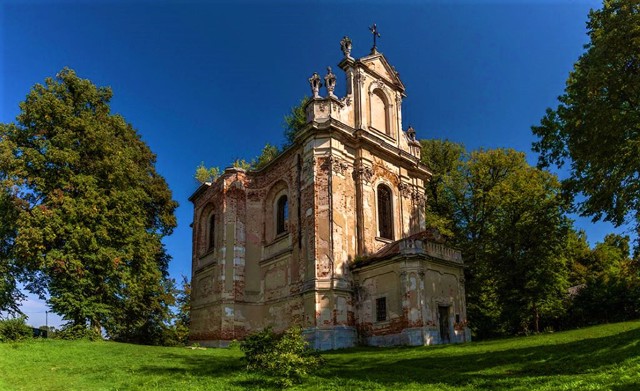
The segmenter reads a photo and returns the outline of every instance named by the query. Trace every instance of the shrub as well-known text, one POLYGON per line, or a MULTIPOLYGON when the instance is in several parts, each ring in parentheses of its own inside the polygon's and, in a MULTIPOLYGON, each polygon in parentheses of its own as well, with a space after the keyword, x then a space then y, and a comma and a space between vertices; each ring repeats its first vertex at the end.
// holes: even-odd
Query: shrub
POLYGON ((0 320, 0 342, 19 341, 31 338, 32 336, 32 329, 26 323, 26 316, 21 316, 12 319, 0 320))
POLYGON ((75 340, 84 339, 92 341, 102 340, 102 337, 99 333, 92 329, 90 329, 83 325, 75 325, 69 324, 64 326, 60 331, 56 333, 56 338, 67 340, 75 340))
POLYGON ((271 328, 250 335, 239 345, 244 354, 248 370, 256 370, 274 378, 279 385, 286 387, 299 383, 323 362, 322 357, 315 351, 309 348, 308 343, 303 339, 301 327, 294 326, 281 334, 274 333, 271 328))

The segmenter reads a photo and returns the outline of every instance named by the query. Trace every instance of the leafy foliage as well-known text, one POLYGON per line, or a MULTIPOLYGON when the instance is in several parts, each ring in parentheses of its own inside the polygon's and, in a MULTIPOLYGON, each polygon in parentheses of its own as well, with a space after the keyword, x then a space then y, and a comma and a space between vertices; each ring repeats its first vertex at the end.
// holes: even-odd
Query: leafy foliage
POLYGON ((103 326, 111 337, 121 340, 136 340, 168 317, 170 302, 166 287, 169 257, 161 241, 176 225, 174 211, 177 206, 165 181, 155 170, 155 157, 132 126, 121 117, 110 113, 111 89, 104 87, 97 87, 88 80, 81 79, 72 70, 65 68, 54 79, 48 78, 44 85, 36 84, 20 105, 21 111, 15 124, 1 125, 2 189, 17 209, 13 227, 15 235, 11 240, 11 257, 25 280, 27 289, 34 293, 51 295, 48 304, 74 327, 90 327, 99 335, 103 326))
POLYGON ((591 11, 587 25, 590 43, 585 46, 586 52, 578 59, 566 83, 565 93, 558 98, 560 103, 556 109, 548 109, 539 126, 532 126, 533 133, 540 139, 533 145, 533 150, 540 153, 539 165, 545 167, 551 165, 561 166, 570 160, 570 178, 563 182, 566 189, 572 195, 582 193, 585 197, 578 205, 582 214, 593 216, 594 220, 603 219, 618 225, 635 220, 636 229, 640 231, 640 137, 640 3, 626 0, 605 0, 601 10, 591 11))
POLYGON ((80 340, 97 341, 102 339, 102 335, 96 330, 92 328, 88 328, 83 325, 77 325, 72 323, 68 323, 62 327, 62 329, 57 332, 55 336, 57 339, 68 340, 80 340))
MULTIPOLYGON (((239 158, 233 161, 231 165, 232 167, 247 170, 255 169, 256 170, 261 169, 277 157, 282 152, 275 146, 267 143, 259 156, 253 159, 249 162, 244 159, 239 158)), ((213 183, 220 175, 220 169, 216 167, 206 168, 203 161, 197 168, 195 175, 196 180, 202 184, 205 183, 213 183)))
MULTIPOLYGON (((0 231, 0 320, 3 312, 11 317, 20 314, 19 303, 25 297, 18 288, 18 279, 20 272, 20 267, 16 264, 13 252, 13 247, 17 233, 17 220, 19 212, 19 200, 13 196, 12 188, 15 184, 12 180, 10 173, 15 167, 15 161, 13 157, 13 143, 5 137, 4 132, 0 132, 0 185, 0 231)), ((0 130, 4 129, 0 124, 0 130)))
POLYGON ((20 317, 11 318, 3 320, 0 320, 0 342, 10 342, 21 341, 32 337, 32 332, 31 328, 26 323, 26 316, 18 316, 20 317))
POLYGON ((202 184, 205 183, 211 183, 215 181, 220 175, 220 169, 217 167, 213 167, 207 168, 202 161, 196 169, 195 175, 195 179, 202 184))
POLYGON ((567 325, 578 327, 597 324, 623 321, 640 318, 640 281, 637 276, 626 275, 621 278, 608 278, 604 276, 598 276, 590 277, 587 283, 572 300, 567 317, 567 325))
POLYGON ((499 149, 467 153, 462 145, 446 141, 422 140, 423 162, 436 173, 427 189, 428 199, 427 221, 452 236, 453 243, 461 249, 467 267, 465 271, 468 315, 472 329, 477 336, 484 336, 541 330, 540 320, 556 318, 562 314, 564 292, 568 286, 568 272, 563 252, 570 223, 564 215, 566 208, 560 193, 560 185, 555 176, 527 165, 524 154, 511 150, 499 149))
POLYGON ((300 382, 316 369, 323 361, 320 355, 308 348, 308 343, 304 340, 300 327, 295 326, 280 334, 274 333, 270 327, 251 335, 241 342, 240 347, 244 354, 247 365, 247 369, 260 371, 275 378, 280 385, 287 387, 300 382))
POLYGON ((257 158, 253 160, 251 166, 255 169, 260 169, 267 165, 270 162, 276 158, 281 152, 278 147, 267 143, 263 149, 261 153, 257 158))
MULTIPOLYGON (((244 159, 236 159, 231 166, 247 170, 259 170, 275 159, 284 150, 292 145, 297 135, 306 125, 306 114, 304 109, 310 98, 305 96, 298 105, 292 107, 289 113, 285 115, 283 123, 285 142, 281 147, 267 143, 262 150, 260 155, 248 162, 244 159)), ((198 182, 203 183, 213 183, 220 175, 220 170, 216 167, 207 168, 203 161, 196 169, 195 177, 198 182)))
POLYGON ((300 101, 298 105, 292 107, 287 115, 285 115, 283 125, 284 129, 285 143, 283 149, 285 149, 289 146, 292 145, 297 135, 307 124, 306 118, 305 107, 310 100, 311 99, 305 95, 300 101))
POLYGON ((245 170, 249 170, 252 166, 252 164, 244 159, 236 159, 232 164, 233 167, 235 168, 239 168, 245 170))
POLYGON ((452 217, 454 213, 454 204, 450 203, 446 198, 446 193, 452 177, 452 174, 461 168, 462 160, 466 152, 464 146, 447 140, 420 140, 422 161, 429 168, 433 175, 431 179, 427 184, 427 193, 430 204, 426 211, 426 226, 436 228, 444 235, 453 235, 454 230, 452 217))
POLYGON ((570 286, 577 286, 585 283, 587 278, 590 273, 589 267, 591 254, 591 249, 587 241, 586 233, 582 231, 569 230, 564 249, 564 254, 567 261, 567 266, 569 270, 569 274, 568 278, 570 286))
POLYGON ((585 277, 583 284, 578 287, 577 293, 571 302, 566 319, 566 323, 571 326, 581 326, 640 318, 640 277, 638 260, 633 260, 629 257, 630 245, 630 237, 610 234, 605 237, 603 242, 597 243, 594 249, 581 261, 588 272, 585 277))
POLYGON ((131 285, 131 289, 126 291, 132 300, 125 301, 123 307, 113 314, 105 325, 108 334, 113 340, 140 344, 159 345, 173 344, 171 338, 170 322, 173 316, 169 307, 175 305, 174 286, 174 281, 165 277, 160 285, 152 287, 147 287, 131 285))
POLYGON ((177 342, 184 345, 188 343, 189 335, 191 300, 191 285, 186 276, 182 276, 181 289, 177 292, 176 299, 177 313, 175 319, 175 330, 177 342))

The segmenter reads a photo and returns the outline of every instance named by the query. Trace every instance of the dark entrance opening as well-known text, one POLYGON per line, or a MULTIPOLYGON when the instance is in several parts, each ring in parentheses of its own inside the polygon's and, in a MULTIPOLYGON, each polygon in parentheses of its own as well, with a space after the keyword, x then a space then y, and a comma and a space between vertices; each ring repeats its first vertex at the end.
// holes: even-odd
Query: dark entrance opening
POLYGON ((449 322, 449 306, 438 306, 439 321, 440 335, 442 343, 450 343, 449 322))

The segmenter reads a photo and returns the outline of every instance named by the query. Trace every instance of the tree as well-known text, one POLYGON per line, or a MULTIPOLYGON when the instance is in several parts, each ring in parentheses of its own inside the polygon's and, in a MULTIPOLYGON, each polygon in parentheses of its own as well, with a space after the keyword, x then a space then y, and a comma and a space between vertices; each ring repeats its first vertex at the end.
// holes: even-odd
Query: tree
POLYGON ((584 284, 580 288, 570 304, 568 315, 566 322, 571 325, 579 326, 616 321, 623 321, 638 318, 640 314, 640 277, 637 260, 632 260, 629 255, 630 247, 630 237, 613 234, 607 234, 602 242, 596 244, 584 263, 587 270, 584 284))
POLYGON ((605 0, 602 9, 590 12, 587 25, 590 42, 576 63, 566 83, 564 94, 559 97, 559 104, 555 110, 548 109, 539 126, 532 126, 533 133, 539 138, 533 145, 533 150, 540 153, 539 164, 543 168, 554 164, 560 167, 569 160, 569 178, 563 183, 568 193, 585 195, 577 204, 581 213, 597 220, 604 218, 618 226, 635 221, 636 231, 640 231, 640 2, 620 0, 605 0))
POLYGON ((16 234, 16 228, 15 224, 17 215, 17 209, 13 203, 13 199, 7 191, 0 189, 0 320, 2 317, 2 312, 6 313, 10 316, 20 315, 19 302, 25 297, 18 288, 18 281, 19 269, 15 263, 13 256, 13 244, 16 234))
POLYGON ((9 317, 21 314, 19 307, 19 302, 25 297, 18 288, 18 279, 20 271, 15 262, 13 255, 13 245, 16 235, 16 221, 18 213, 18 201, 12 195, 10 190, 13 184, 7 174, 14 168, 12 150, 12 144, 0 132, 0 183, 5 186, 0 186, 0 319, 3 312, 9 315, 9 317))
MULTIPOLYGON (((260 155, 248 162, 244 159, 239 158, 232 162, 232 167, 248 170, 259 170, 275 159, 286 149, 293 144, 296 136, 307 125, 305 107, 311 98, 305 96, 301 100, 298 105, 291 108, 289 113, 284 116, 283 124, 285 141, 281 147, 267 143, 263 148, 260 155)), ((220 175, 220 170, 216 167, 207 168, 203 161, 196 169, 195 178, 201 184, 214 182, 220 175)))
POLYGON ((523 166, 503 181, 496 190, 499 200, 494 217, 490 219, 492 228, 488 236, 492 238, 490 254, 495 265, 493 269, 498 275, 498 290, 504 313, 503 320, 511 332, 532 330, 539 333, 542 317, 548 320, 559 318, 563 313, 564 298, 568 283, 568 270, 566 266, 565 248, 567 233, 571 224, 565 216, 564 202, 560 194, 560 184, 554 176, 546 172, 527 166, 523 166))
POLYGON ((176 295, 176 302, 177 310, 175 324, 176 338, 180 343, 184 344, 188 343, 189 335, 191 301, 191 285, 186 276, 182 276, 181 288, 176 295))
POLYGON ((65 67, 54 79, 48 78, 44 85, 36 84, 21 104, 16 124, 1 125, 2 144, 11 152, 2 183, 3 190, 10 195, 18 209, 15 221, 15 238, 12 242, 12 258, 25 276, 26 288, 32 292, 50 296, 48 304, 74 327, 90 327, 98 333, 103 326, 108 333, 126 340, 144 327, 169 313, 166 285, 169 257, 161 241, 176 225, 174 211, 177 206, 165 181, 155 170, 156 158, 132 126, 119 115, 111 114, 109 104, 112 94, 109 88, 97 87, 88 80, 81 79, 71 70, 65 67), (123 321, 129 328, 123 333, 119 327, 123 321))
POLYGON ((197 181, 202 184, 207 183, 211 183, 215 181, 219 177, 220 173, 220 169, 217 167, 213 167, 207 168, 202 161, 197 168, 194 176, 197 181))
POLYGON ((433 180, 428 186, 427 216, 431 215, 430 221, 437 221, 452 234, 452 243, 462 250, 466 267, 465 271, 468 313, 473 331, 479 336, 484 336, 540 329, 540 321, 556 317, 561 311, 563 293, 567 286, 567 269, 563 251, 569 223, 564 216, 565 204, 560 193, 560 185, 555 176, 528 165, 523 154, 512 150, 500 149, 467 153, 461 145, 446 141, 422 140, 422 160, 435 172, 433 180))
POLYGON ((237 158, 233 163, 232 161, 232 167, 237 168, 243 169, 244 170, 248 170, 252 168, 252 163, 248 162, 244 159, 237 158))
POLYGON ((281 152, 278 147, 267 143, 264 147, 260 155, 252 161, 251 166, 257 170, 262 168, 277 157, 281 152))
POLYGON ((602 242, 596 244, 587 262, 587 266, 589 270, 590 275, 597 276, 606 275, 612 277, 618 276, 621 274, 625 264, 631 262, 630 255, 630 240, 629 236, 623 236, 615 234, 607 234, 602 242))
POLYGON ((443 234, 448 235, 452 235, 454 231, 453 222, 454 205, 451 202, 450 194, 445 194, 453 191, 452 174, 459 169, 466 151, 463 145, 446 140, 420 140, 422 161, 429 168, 432 173, 432 177, 426 186, 427 197, 429 204, 426 213, 426 222, 427 226, 436 228, 443 234))
POLYGON ((587 241, 586 233, 582 230, 578 231, 570 229, 567 236, 564 253, 567 260, 567 265, 569 270, 569 274, 568 278, 570 286, 577 286, 585 284, 590 272, 588 265, 590 264, 591 250, 587 241))
POLYGON ((284 129, 285 143, 282 149, 285 149, 293 144, 296 136, 307 124, 305 108, 310 99, 309 97, 305 96, 300 100, 299 104, 291 108, 290 112, 285 116, 283 125, 284 129))

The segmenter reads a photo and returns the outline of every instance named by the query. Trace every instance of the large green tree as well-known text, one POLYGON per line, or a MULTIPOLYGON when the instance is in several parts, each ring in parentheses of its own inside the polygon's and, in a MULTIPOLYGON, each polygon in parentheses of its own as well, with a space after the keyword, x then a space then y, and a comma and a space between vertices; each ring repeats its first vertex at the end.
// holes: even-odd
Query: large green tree
POLYGON ((421 140, 421 150, 422 162, 426 164, 432 172, 432 177, 426 186, 427 197, 429 205, 426 211, 426 226, 437 228, 444 235, 452 235, 456 229, 453 218, 456 205, 452 201, 454 192, 460 192, 461 183, 454 183, 454 178, 459 179, 455 174, 461 169, 466 152, 463 145, 446 140, 434 140, 421 140))
POLYGON ((4 166, 3 189, 17 208, 11 254, 13 261, 26 276, 26 286, 31 291, 43 295, 48 294, 50 307, 76 327, 91 327, 96 331, 104 327, 109 334, 119 339, 146 342, 140 335, 168 317, 171 300, 167 295, 167 273, 169 258, 161 241, 176 225, 174 211, 177 206, 165 181, 155 170, 156 158, 133 127, 122 116, 110 112, 111 89, 104 87, 97 87, 88 80, 81 79, 72 70, 65 68, 53 78, 48 78, 44 85, 36 84, 20 105, 21 111, 15 124, 1 125, 3 151, 10 151, 10 158, 4 166))
POLYGON ((565 205, 560 193, 560 185, 555 176, 528 165, 523 154, 507 149, 483 150, 467 153, 462 145, 446 141, 422 140, 422 160, 436 174, 427 188, 428 197, 428 221, 451 235, 454 244, 462 250, 466 266, 465 270, 468 312, 472 328, 478 336, 483 336, 539 329, 543 320, 557 317, 561 313, 563 292, 567 287, 568 271, 563 253, 570 221, 564 217, 565 205))
POLYGON ((578 286, 586 283, 587 279, 592 273, 588 266, 591 264, 592 251, 587 240, 586 233, 582 230, 578 231, 574 230, 570 230, 564 247, 565 248, 564 253, 567 260, 567 265, 569 269, 569 286, 578 286))
POLYGON ((20 314, 19 303, 24 297, 18 287, 19 270, 12 255, 13 243, 16 234, 15 225, 17 210, 10 195, 5 190, 0 192, 0 293, 0 319, 3 312, 13 315, 20 314))
POLYGON ((586 50, 575 64, 566 83, 565 92, 559 98, 559 105, 554 109, 548 109, 539 126, 532 127, 533 133, 539 138, 532 148, 540 153, 539 162, 540 166, 561 165, 569 161, 569 178, 563 183, 570 194, 583 194, 578 203, 581 213, 611 222, 618 225, 635 222, 636 229, 640 230, 640 2, 625 0, 605 0, 602 9, 590 11, 587 25, 590 42, 585 46, 586 50))
POLYGON ((18 202, 12 195, 12 183, 9 176, 9 172, 14 168, 14 161, 12 151, 12 144, 5 138, 3 134, 0 134, 0 183, 4 184, 0 189, 0 318, 3 312, 12 315, 20 314, 19 303, 24 297, 18 286, 18 281, 20 273, 20 269, 16 264, 13 255, 13 246, 16 235, 16 221, 18 213, 18 202))

